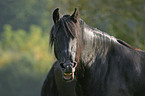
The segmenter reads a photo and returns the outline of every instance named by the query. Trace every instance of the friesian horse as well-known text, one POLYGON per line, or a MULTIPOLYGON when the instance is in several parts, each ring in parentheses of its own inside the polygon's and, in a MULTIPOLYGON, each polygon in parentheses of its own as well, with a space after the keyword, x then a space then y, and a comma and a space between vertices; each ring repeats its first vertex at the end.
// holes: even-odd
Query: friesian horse
POLYGON ((65 15, 62 17, 60 17, 59 10, 58 8, 53 11, 53 18, 54 24, 51 31, 50 38, 50 45, 53 46, 54 44, 54 50, 55 56, 57 60, 54 64, 46 78, 42 87, 41 96, 145 96, 145 51, 143 51, 133 47, 125 42, 107 34, 107 33, 101 31, 86 24, 83 20, 79 18, 79 14, 77 8, 72 15, 65 15))

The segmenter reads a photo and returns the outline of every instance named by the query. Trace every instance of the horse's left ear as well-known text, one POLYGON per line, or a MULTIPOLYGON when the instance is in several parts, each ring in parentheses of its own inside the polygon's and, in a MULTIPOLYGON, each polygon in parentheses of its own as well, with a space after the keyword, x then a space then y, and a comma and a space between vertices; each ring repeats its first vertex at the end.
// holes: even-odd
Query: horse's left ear
POLYGON ((71 15, 71 19, 75 21, 73 22, 77 22, 79 14, 78 10, 77 9, 76 7, 75 10, 73 14, 71 15))

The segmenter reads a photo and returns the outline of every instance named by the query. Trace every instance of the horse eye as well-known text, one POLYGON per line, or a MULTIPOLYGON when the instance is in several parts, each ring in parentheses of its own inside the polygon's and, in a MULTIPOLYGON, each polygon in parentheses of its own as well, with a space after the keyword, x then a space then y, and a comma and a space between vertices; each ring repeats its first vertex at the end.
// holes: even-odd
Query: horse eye
POLYGON ((65 68, 64 63, 60 63, 60 66, 63 68, 65 68))

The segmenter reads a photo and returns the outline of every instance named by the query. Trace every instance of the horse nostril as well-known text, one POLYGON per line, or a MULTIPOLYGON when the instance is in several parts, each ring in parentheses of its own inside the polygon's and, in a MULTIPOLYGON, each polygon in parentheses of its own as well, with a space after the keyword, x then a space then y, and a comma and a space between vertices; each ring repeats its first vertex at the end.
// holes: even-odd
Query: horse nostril
POLYGON ((76 67, 77 65, 76 61, 75 63, 74 61, 73 67, 76 67))
POLYGON ((60 66, 63 68, 65 68, 64 63, 60 63, 60 66))

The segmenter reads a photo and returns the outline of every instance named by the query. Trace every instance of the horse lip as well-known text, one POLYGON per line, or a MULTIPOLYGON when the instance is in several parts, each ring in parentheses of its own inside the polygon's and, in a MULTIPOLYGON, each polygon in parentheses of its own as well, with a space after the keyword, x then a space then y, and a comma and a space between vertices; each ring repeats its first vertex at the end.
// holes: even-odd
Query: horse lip
POLYGON ((64 73, 64 75, 72 75, 72 73, 64 73))
POLYGON ((74 78, 74 73, 64 73, 63 79, 66 81, 72 81, 74 78))

